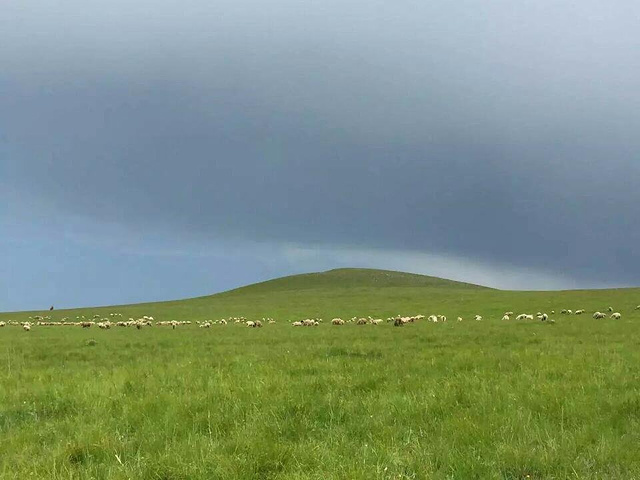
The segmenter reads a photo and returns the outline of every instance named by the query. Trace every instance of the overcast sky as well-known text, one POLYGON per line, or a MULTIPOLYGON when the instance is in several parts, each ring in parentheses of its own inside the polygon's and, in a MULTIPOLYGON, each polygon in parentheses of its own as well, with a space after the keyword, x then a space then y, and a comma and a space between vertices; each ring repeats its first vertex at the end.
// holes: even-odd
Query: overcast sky
POLYGON ((275 0, 268 2, 237 0, 150 1, 23 0, 3 2, 0 16, 0 310, 106 304, 179 298, 211 293, 281 275, 346 266, 399 269, 513 289, 548 289, 640 285, 640 133, 640 3, 633 1, 475 1, 275 0))

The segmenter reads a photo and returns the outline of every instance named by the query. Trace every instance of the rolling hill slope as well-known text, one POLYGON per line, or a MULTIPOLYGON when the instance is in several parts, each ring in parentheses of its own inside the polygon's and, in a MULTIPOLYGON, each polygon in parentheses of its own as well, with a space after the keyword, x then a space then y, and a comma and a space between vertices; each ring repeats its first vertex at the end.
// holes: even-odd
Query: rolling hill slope
MULTIPOLYGON (((621 311, 631 312, 640 302, 640 288, 600 290, 531 292, 496 290, 476 285, 409 273, 367 269, 338 269, 325 272, 297 275, 271 280, 208 296, 174 301, 117 306, 81 308, 69 310, 55 310, 51 316, 52 320, 98 315, 105 316, 113 312, 121 313, 125 318, 151 315, 157 320, 201 320, 243 316, 249 318, 271 317, 283 321, 312 317, 332 318, 370 315, 383 318, 399 314, 441 313, 453 318, 460 316, 467 318, 478 313, 491 318, 500 318, 505 310, 528 312, 560 310, 564 308, 594 310, 605 309, 610 305, 621 311)), ((0 320, 25 320, 36 312, 0 313, 0 320)), ((36 313, 48 315, 49 311, 36 313)))

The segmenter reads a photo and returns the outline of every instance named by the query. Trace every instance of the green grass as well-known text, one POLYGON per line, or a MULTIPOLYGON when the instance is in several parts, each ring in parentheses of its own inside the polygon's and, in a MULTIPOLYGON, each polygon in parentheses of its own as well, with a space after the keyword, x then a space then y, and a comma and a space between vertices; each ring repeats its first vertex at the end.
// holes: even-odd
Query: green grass
MULTIPOLYGON (((248 318, 275 317, 279 323, 254 330, 235 324, 202 329, 195 327, 99 330, 74 327, 34 327, 30 333, 12 325, 0 330, 0 478, 157 479, 629 479, 640 478, 640 325, 640 289, 552 292, 506 292, 388 271, 340 270, 323 274, 291 277, 208 297, 165 303, 52 312, 53 319, 116 312, 129 316, 153 315, 156 320, 201 320, 243 315, 248 318), (398 328, 386 323, 380 326, 329 326, 330 318, 370 315, 383 318, 397 314, 442 313, 450 318, 445 324, 417 323, 398 328), (505 310, 532 313, 555 310, 556 324, 499 320, 505 310), (590 313, 610 306, 623 314, 622 320, 593 320, 590 313), (326 320, 320 327, 294 328, 287 321, 319 316, 326 320), (587 309, 584 316, 560 315, 562 308, 587 309), (470 319, 476 312, 484 316, 482 323, 470 319)), ((0 314, 0 320, 25 321, 32 313, 0 314)))

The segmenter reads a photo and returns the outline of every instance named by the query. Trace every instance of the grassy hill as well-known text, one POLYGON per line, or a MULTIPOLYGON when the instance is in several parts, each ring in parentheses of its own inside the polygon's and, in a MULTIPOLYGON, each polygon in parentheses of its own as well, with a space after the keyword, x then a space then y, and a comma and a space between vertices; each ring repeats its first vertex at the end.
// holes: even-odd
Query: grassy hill
MULTIPOLYGON (((546 311, 568 309, 605 310, 610 304, 617 309, 630 310, 640 303, 640 288, 620 289, 530 292, 497 290, 472 284, 422 275, 382 270, 345 268, 323 272, 289 276, 259 283, 212 295, 182 300, 106 307, 92 307, 54 311, 51 315, 53 319, 83 315, 107 315, 111 312, 121 313, 126 317, 136 317, 151 315, 160 320, 203 320, 239 316, 250 318, 271 317, 286 321, 309 317, 332 318, 336 316, 346 317, 371 315, 381 317, 403 314, 437 312, 452 317, 473 315, 479 313, 491 317, 501 317, 504 311, 546 311)), ((0 313, 0 320, 23 320, 36 313, 49 315, 49 311, 0 313)))
MULTIPOLYGON (((115 311, 131 316, 150 314, 165 319, 201 319, 224 316, 278 316, 290 319, 300 315, 307 309, 316 316, 321 312, 328 314, 330 308, 350 304, 349 312, 360 305, 384 304, 390 307, 395 304, 423 298, 427 295, 459 297, 463 292, 490 291, 487 287, 429 276, 385 270, 345 268, 321 272, 288 276, 246 286, 216 294, 189 299, 128 305, 57 310, 51 314, 53 318, 92 314, 107 314, 115 311)), ((36 313, 50 315, 50 312, 24 312, 0 313, 0 319, 8 317, 27 317, 36 313)))
MULTIPOLYGON (((109 329, 35 326, 29 333, 16 326, 0 327, 0 393, 0 478, 93 479, 347 479, 625 479, 640 478, 640 311, 640 289, 544 292, 501 291, 424 276, 372 270, 341 269, 322 273, 287 277, 205 297, 161 303, 54 311, 52 319, 117 312, 128 318, 152 314, 156 320, 203 320, 235 316, 275 318, 278 323, 254 330, 241 324, 215 325, 208 329, 192 326, 109 329), (382 318, 397 314, 447 314, 448 323, 418 322, 397 328, 389 324, 331 326, 326 319, 370 315, 382 318), (555 311, 555 322, 500 320, 505 310, 530 313, 555 311), (287 321, 320 316, 326 321, 318 327, 292 327, 287 321), (594 320, 589 313, 612 306, 623 318, 594 320), (581 316, 559 314, 563 308, 588 310, 581 316), (478 312, 485 320, 470 320, 478 312)), ((0 314, 0 320, 27 320, 31 312, 0 314)))

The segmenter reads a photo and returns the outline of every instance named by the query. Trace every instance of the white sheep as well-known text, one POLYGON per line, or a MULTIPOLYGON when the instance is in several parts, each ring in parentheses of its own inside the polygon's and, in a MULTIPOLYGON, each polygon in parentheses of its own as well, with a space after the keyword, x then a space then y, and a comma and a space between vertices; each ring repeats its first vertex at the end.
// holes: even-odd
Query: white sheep
POLYGON ((345 323, 345 321, 343 319, 339 318, 336 318, 332 319, 332 325, 344 325, 345 323))
POLYGON ((621 314, 618 312, 616 312, 611 314, 611 318, 615 319, 619 319, 621 318, 621 314))
POLYGON ((510 316, 506 314, 502 317, 503 322, 504 321, 506 321, 510 320, 510 316))

